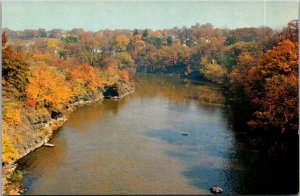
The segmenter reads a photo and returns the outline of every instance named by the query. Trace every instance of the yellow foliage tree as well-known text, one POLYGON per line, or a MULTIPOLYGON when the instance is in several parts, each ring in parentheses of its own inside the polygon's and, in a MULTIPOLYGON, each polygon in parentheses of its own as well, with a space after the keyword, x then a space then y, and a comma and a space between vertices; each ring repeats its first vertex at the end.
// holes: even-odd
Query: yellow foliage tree
POLYGON ((59 72, 57 68, 49 67, 43 64, 33 68, 30 72, 29 81, 26 91, 27 96, 32 99, 39 103, 43 102, 47 105, 54 108, 58 108, 60 104, 67 102, 72 95, 71 90, 68 83, 67 83, 63 74, 59 72))
POLYGON ((11 125, 18 125, 21 121, 21 113, 20 109, 16 109, 12 110, 4 110, 3 113, 3 120, 6 120, 4 121, 11 125))
POLYGON ((50 38, 49 37, 46 41, 46 42, 48 49, 50 49, 52 51, 59 50, 59 45, 60 43, 58 39, 50 38))
POLYGON ((118 51, 126 51, 127 47, 127 46, 129 43, 129 38, 123 35, 118 35, 115 39, 116 47, 118 51))
POLYGON ((213 61, 211 64, 207 64, 202 67, 200 71, 206 79, 217 84, 221 84, 223 83, 225 78, 227 74, 227 72, 225 68, 218 64, 213 61))
POLYGON ((3 121, 2 126, 2 164, 6 164, 9 163, 18 157, 19 155, 18 151, 15 149, 13 145, 11 140, 6 133, 7 126, 3 121))

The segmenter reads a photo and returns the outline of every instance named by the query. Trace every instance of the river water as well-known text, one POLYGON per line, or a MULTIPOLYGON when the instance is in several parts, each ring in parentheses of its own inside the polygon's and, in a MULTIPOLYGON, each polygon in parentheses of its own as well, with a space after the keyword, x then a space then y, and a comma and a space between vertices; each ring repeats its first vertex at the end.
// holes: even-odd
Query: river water
POLYGON ((230 107, 224 104, 225 98, 218 89, 200 84, 184 84, 179 80, 158 76, 137 76, 135 82, 135 93, 119 101, 105 100, 100 103, 79 107, 77 111, 73 112, 64 126, 58 130, 50 141, 55 147, 42 147, 19 161, 25 170, 23 182, 26 189, 25 194, 209 194, 209 188, 215 185, 222 187, 225 194, 264 194, 272 192, 272 188, 277 186, 269 177, 263 156, 260 152, 248 150, 247 146, 243 140, 236 136, 230 107))

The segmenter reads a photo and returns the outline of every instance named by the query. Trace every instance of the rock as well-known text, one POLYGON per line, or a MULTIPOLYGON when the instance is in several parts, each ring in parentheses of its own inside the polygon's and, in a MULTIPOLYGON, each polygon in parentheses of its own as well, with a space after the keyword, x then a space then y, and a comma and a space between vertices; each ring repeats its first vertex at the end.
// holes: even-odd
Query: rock
POLYGON ((105 86, 104 88, 105 92, 104 90, 103 94, 105 98, 119 97, 120 93, 119 95, 119 89, 117 84, 115 83, 114 85, 110 86, 105 86))
POLYGON ((63 113, 59 111, 52 111, 51 114, 51 118, 54 119, 62 118, 63 117, 63 113))
POLYGON ((54 144, 46 143, 43 145, 49 147, 54 147, 54 144))
POLYGON ((219 194, 223 192, 223 189, 219 187, 215 186, 211 188, 210 189, 210 190, 212 193, 219 194))
POLYGON ((122 98, 132 92, 133 92, 133 86, 131 86, 128 84, 123 82, 119 82, 112 85, 105 86, 103 94, 104 98, 109 99, 118 99, 122 98))

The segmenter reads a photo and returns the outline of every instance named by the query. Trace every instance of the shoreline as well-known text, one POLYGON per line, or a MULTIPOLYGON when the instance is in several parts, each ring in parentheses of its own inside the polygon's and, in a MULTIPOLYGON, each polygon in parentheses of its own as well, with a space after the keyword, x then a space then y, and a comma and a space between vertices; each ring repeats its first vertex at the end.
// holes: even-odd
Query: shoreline
POLYGON ((19 195, 24 192, 22 185, 16 187, 14 183, 11 182, 11 179, 17 170, 18 164, 17 162, 24 157, 39 148, 45 145, 54 135, 57 129, 63 126, 68 119, 67 116, 76 110, 78 106, 83 106, 85 105, 97 103, 104 100, 104 99, 108 99, 119 100, 133 93, 134 93, 134 87, 132 86, 129 88, 124 87, 125 84, 121 84, 124 88, 124 92, 117 96, 105 97, 102 92, 98 92, 96 97, 92 97, 86 101, 83 96, 77 101, 73 103, 66 104, 67 108, 62 112, 62 116, 55 119, 52 119, 42 124, 38 129, 38 131, 42 131, 46 134, 42 138, 38 140, 36 138, 34 145, 28 148, 9 164, 2 166, 2 194, 15 195, 19 195), (5 191, 8 189, 8 193, 5 191), (9 186, 11 186, 10 188, 9 190, 9 186))

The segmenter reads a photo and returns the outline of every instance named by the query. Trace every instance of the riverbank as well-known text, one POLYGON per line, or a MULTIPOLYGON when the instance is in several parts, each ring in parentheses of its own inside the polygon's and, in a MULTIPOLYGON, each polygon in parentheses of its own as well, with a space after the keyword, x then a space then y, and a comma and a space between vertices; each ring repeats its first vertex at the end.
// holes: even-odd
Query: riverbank
POLYGON ((20 183, 15 180, 16 173, 20 176, 19 172, 16 171, 17 161, 31 152, 47 143, 50 140, 57 129, 63 126, 68 119, 68 115, 79 106, 98 102, 104 99, 115 98, 120 99, 134 92, 133 84, 120 81, 112 85, 107 85, 102 88, 98 88, 96 92, 90 92, 74 97, 59 110, 55 111, 48 111, 47 108, 40 108, 38 109, 29 107, 24 104, 20 104, 20 102, 12 104, 6 104, 9 106, 5 106, 5 109, 12 109, 18 107, 17 109, 21 111, 21 119, 19 124, 7 128, 7 132, 10 138, 14 138, 13 143, 13 147, 18 151, 18 156, 14 158, 14 160, 2 167, 2 194, 11 194, 16 195, 23 191, 20 183), (114 89, 109 91, 106 89, 113 89, 114 89), (117 86, 117 88, 113 87, 117 86))

